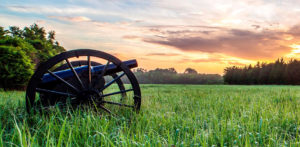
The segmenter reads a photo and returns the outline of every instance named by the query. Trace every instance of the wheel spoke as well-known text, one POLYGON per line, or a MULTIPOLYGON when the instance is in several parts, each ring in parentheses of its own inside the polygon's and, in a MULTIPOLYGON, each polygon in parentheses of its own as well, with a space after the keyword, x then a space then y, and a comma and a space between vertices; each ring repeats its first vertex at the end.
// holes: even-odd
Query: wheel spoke
POLYGON ((84 89, 84 86, 77 73, 70 62, 69 61, 68 59, 65 59, 69 67, 72 71, 76 77, 77 80, 80 84, 83 89, 84 89))
POLYGON ((54 77, 58 80, 62 82, 68 86, 73 89, 77 92, 79 92, 79 90, 75 87, 63 79, 59 77, 59 76, 52 72, 48 70, 48 73, 54 77))
POLYGON ((110 61, 108 61, 101 73, 100 77, 102 78, 104 75, 106 71, 108 66, 110 63, 110 61))
POLYGON ((102 95, 102 97, 110 96, 113 95, 123 93, 125 93, 129 91, 133 91, 133 89, 129 89, 127 90, 123 90, 116 92, 111 93, 102 95))
POLYGON ((105 101, 101 101, 104 103, 116 105, 128 107, 134 108, 134 106, 125 104, 117 103, 118 102, 105 101))
POLYGON ((90 56, 87 56, 88 64, 88 87, 91 88, 91 60, 90 56))
POLYGON ((99 90, 102 91, 108 87, 119 79, 126 74, 124 73, 123 73, 117 77, 105 85, 104 86, 104 87, 99 90))
POLYGON ((111 111, 100 104, 99 106, 98 104, 99 107, 110 114, 111 114, 111 111))
POLYGON ((62 92, 51 90, 46 89, 36 88, 37 93, 38 92, 42 92, 54 94, 66 96, 69 96, 76 97, 76 95, 68 93, 62 92))

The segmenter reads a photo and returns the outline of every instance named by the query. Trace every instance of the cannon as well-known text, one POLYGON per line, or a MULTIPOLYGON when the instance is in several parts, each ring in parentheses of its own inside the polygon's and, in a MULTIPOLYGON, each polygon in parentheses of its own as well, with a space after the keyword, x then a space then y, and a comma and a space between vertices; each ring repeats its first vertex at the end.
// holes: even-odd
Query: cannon
POLYGON ((110 113, 114 113, 113 110, 116 110, 122 107, 134 110, 138 112, 140 110, 141 102, 141 93, 139 84, 134 74, 130 69, 138 66, 137 61, 135 60, 122 61, 114 56, 101 51, 89 49, 78 49, 64 52, 51 58, 45 62, 40 64, 31 78, 26 89, 26 108, 28 112, 39 109, 40 110, 46 110, 53 107, 64 107, 69 106, 76 107, 86 105, 98 108, 104 112, 110 113), (129 84, 124 84, 124 79, 129 84))

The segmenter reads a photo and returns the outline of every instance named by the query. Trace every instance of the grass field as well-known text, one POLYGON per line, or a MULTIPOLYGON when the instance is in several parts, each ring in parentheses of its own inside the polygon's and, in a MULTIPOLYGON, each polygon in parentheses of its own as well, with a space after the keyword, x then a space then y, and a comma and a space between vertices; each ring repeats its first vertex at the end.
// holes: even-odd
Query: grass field
POLYGON ((79 111, 64 113, 56 110, 49 115, 42 115, 38 114, 29 116, 25 111, 24 98, 25 93, 12 91, 8 92, 0 92, 0 146, 110 146, 198 146, 299 146, 299 134, 300 130, 299 121, 300 113, 299 109, 300 99, 300 86, 239 86, 213 85, 209 86, 187 85, 141 85, 143 95, 141 112, 137 114, 127 111, 117 116, 111 117, 106 115, 102 116, 92 111, 79 111))

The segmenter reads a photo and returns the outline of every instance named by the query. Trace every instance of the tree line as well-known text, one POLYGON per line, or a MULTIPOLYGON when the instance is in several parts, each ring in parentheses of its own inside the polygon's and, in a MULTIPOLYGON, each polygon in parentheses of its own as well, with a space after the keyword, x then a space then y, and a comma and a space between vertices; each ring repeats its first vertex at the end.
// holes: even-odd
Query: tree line
MULTIPOLYGON (((133 70, 134 73, 139 83, 144 84, 223 84, 223 79, 221 75, 217 74, 198 74, 196 70, 191 68, 187 68, 184 72, 185 73, 179 73, 173 68, 161 69, 163 68, 157 68, 153 70, 148 71, 142 68, 138 68, 133 70)), ((128 80, 125 80, 125 83, 128 83, 128 80)))
POLYGON ((24 87, 30 78, 38 64, 45 61, 51 57, 66 50, 55 40, 55 31, 50 31, 47 33, 43 27, 40 27, 36 24, 30 25, 32 26, 21 28, 15 26, 11 26, 7 29, 4 29, 4 27, 0 26, 0 84, 0 88, 9 89, 16 89, 24 87))
POLYGON ((257 64, 253 66, 251 65, 246 66, 242 67, 238 67, 234 66, 225 68, 224 71, 224 82, 227 84, 280 84, 295 85, 299 85, 300 83, 300 61, 295 59, 290 59, 289 61, 285 61, 282 57, 281 59, 277 59, 275 62, 269 63, 263 63, 257 62, 257 64))

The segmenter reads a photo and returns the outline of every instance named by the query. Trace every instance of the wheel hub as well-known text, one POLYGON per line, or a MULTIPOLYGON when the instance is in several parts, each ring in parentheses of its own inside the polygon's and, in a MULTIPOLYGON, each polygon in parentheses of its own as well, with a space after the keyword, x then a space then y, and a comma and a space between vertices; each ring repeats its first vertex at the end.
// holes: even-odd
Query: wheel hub
POLYGON ((102 93, 103 92, 100 92, 96 89, 88 89, 90 90, 85 90, 81 92, 77 95, 77 98, 80 102, 81 103, 98 102, 101 102, 103 100, 102 93))

